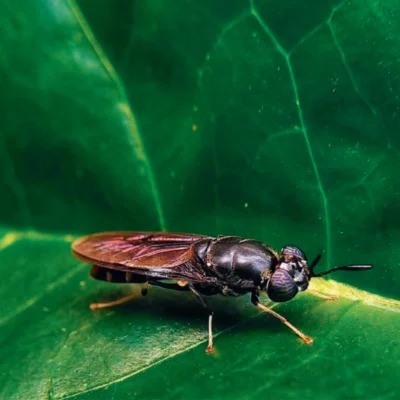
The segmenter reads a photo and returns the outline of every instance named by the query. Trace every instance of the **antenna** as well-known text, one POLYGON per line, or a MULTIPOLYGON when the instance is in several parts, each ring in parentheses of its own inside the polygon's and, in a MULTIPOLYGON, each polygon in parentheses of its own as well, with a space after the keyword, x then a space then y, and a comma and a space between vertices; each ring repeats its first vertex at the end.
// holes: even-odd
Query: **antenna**
POLYGON ((352 271, 358 271, 367 270, 373 268, 373 266, 371 265, 363 265, 365 264, 357 265, 353 265, 337 267, 321 273, 317 274, 313 273, 315 268, 319 262, 322 256, 322 253, 319 253, 312 262, 309 267, 310 271, 310 276, 313 277, 322 277, 327 275, 335 271, 341 270, 352 271))
MULTIPOLYGON (((322 256, 322 251, 321 254, 320 252, 312 262, 309 267, 309 268, 312 273, 313 274, 313 271, 315 267, 316 267, 320 260, 322 256)), ((311 275, 313 276, 315 275, 311 275)))
POLYGON ((311 272, 311 276, 314 277, 322 277, 331 273, 335 271, 341 270, 352 271, 361 271, 371 269, 374 267, 371 265, 350 265, 348 266, 337 267, 321 273, 317 274, 315 274, 312 269, 311 272))

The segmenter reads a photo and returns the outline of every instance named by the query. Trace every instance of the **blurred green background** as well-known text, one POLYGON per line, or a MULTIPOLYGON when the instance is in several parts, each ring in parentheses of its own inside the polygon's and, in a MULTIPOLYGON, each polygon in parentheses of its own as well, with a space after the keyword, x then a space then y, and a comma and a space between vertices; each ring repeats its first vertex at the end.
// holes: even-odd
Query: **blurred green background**
POLYGON ((400 228, 400 116, 400 4, 394 0, 307 0, 300 2, 293 0, 179 0, 17 1, 0 1, 0 97, 2 116, 0 123, 0 296, 0 399, 98 399, 165 398, 252 399, 258 397, 346 399, 398 399, 400 305, 400 228), (178 231, 214 235, 237 235, 259 239, 277 248, 291 242, 303 248, 310 258, 324 249, 321 269, 350 263, 373 263, 374 270, 359 274, 337 273, 326 284, 326 290, 341 295, 340 302, 324 302, 306 295, 275 309, 316 340, 307 347, 270 316, 260 316, 247 299, 215 299, 216 355, 205 355, 206 315, 190 295, 151 290, 149 296, 129 305, 94 313, 88 309, 89 302, 118 297, 130 288, 90 281, 87 266, 70 257, 70 242, 78 235, 113 229, 178 231))

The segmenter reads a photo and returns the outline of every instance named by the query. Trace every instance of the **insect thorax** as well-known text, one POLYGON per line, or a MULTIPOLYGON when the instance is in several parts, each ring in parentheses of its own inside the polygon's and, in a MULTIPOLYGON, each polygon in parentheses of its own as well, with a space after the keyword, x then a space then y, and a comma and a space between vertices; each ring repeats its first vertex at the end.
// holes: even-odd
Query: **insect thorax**
POLYGON ((206 251, 206 268, 212 273, 216 275, 235 291, 249 291, 255 288, 259 288, 264 285, 272 273, 278 261, 273 251, 261 242, 242 238, 229 236, 231 237, 220 237, 211 242, 206 251))

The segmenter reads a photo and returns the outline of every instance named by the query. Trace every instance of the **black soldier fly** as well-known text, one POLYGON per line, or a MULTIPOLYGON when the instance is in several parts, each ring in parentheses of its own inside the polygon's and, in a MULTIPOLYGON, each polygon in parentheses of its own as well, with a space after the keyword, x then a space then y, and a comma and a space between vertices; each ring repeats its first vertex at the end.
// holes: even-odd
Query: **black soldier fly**
MULTIPOLYGON (((117 283, 140 283, 175 290, 192 292, 209 314, 209 340, 206 352, 211 352, 213 347, 212 323, 213 312, 206 302, 203 296, 222 295, 235 297, 250 293, 252 303, 261 310, 271 314, 280 320, 308 344, 314 340, 304 334, 283 317, 259 302, 260 293, 265 292, 273 302, 286 302, 292 299, 299 293, 307 290, 311 278, 324 276, 338 270, 359 271, 370 269, 373 265, 352 265, 337 267, 321 273, 315 273, 314 270, 321 258, 321 253, 309 264, 303 251, 295 246, 287 245, 282 248, 279 254, 272 248, 260 241, 234 236, 224 236, 212 237, 199 235, 157 232, 106 232, 85 236, 72 243, 72 252, 78 259, 93 265, 90 274, 94 279, 117 283)), ((91 304, 92 309, 104 308, 124 303, 132 299, 132 295, 113 302, 91 304)), ((323 299, 334 300, 336 296, 327 296, 308 290, 314 295, 323 299)), ((147 286, 142 291, 142 295, 147 294, 147 286)))

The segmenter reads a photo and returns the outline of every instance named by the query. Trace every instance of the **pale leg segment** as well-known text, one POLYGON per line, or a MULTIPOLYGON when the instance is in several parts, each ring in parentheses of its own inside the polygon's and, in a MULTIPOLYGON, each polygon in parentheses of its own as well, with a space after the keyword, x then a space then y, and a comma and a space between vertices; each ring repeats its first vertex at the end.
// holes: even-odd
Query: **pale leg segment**
POLYGON ((213 339, 212 328, 212 324, 213 314, 211 314, 209 315, 208 332, 209 338, 208 343, 208 347, 207 345, 206 352, 208 353, 212 352, 213 346, 213 339))
POLYGON ((141 297, 136 293, 121 298, 117 300, 105 303, 94 303, 90 304, 90 308, 93 310, 104 308, 108 308, 123 304, 138 298, 139 297, 141 297))
POLYGON ((208 312, 209 313, 208 328, 208 333, 209 337, 208 341, 208 345, 205 351, 208 353, 211 353, 213 349, 213 337, 212 328, 213 312, 207 305, 205 301, 199 292, 190 284, 188 286, 190 290, 194 293, 196 297, 202 305, 208 312))
POLYGON ((294 326, 282 316, 264 305, 259 302, 258 296, 254 293, 253 292, 251 300, 254 305, 259 309, 272 315, 278 319, 294 332, 307 344, 311 344, 314 340, 312 338, 304 334, 298 329, 294 326))

